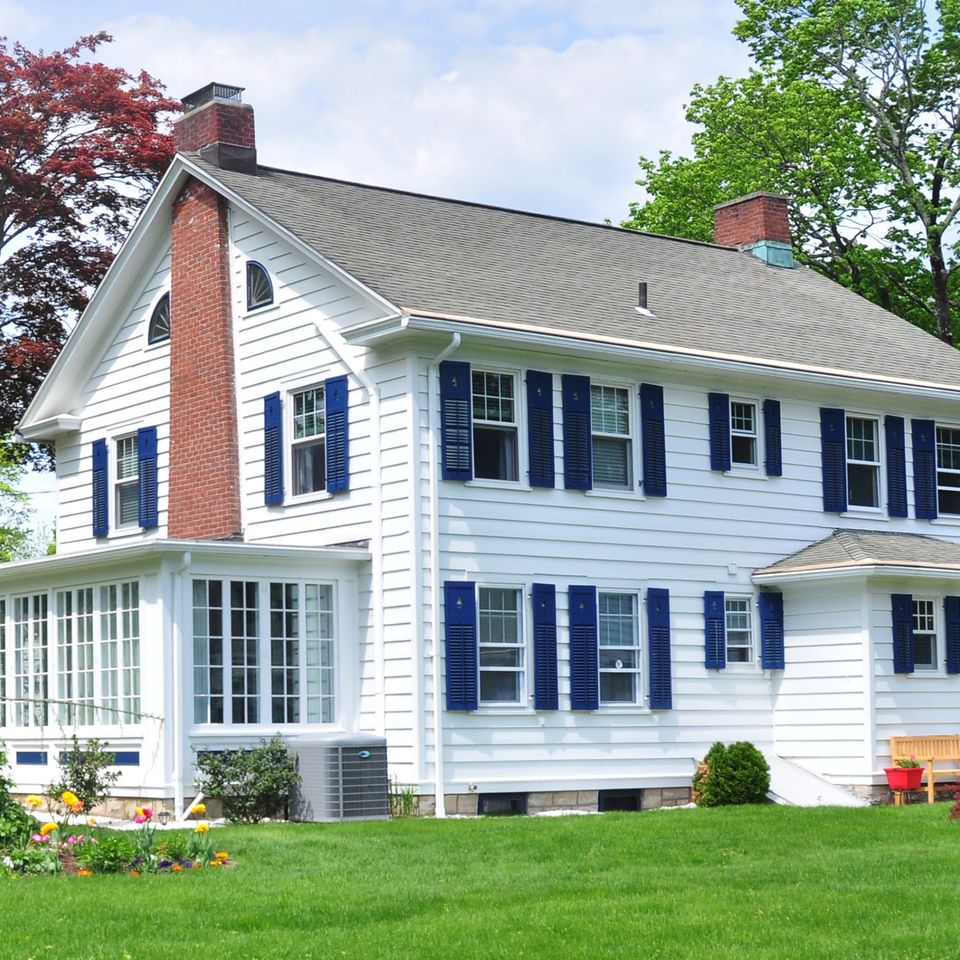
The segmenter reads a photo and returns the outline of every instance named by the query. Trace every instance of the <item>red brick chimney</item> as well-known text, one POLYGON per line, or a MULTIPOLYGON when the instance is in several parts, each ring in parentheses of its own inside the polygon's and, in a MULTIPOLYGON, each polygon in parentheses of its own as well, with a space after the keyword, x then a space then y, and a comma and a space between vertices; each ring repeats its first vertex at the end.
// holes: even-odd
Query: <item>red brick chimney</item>
POLYGON ((715 208, 715 222, 714 237, 717 244, 736 247, 750 252, 765 262, 780 266, 793 266, 792 243, 788 215, 788 202, 784 197, 765 192, 758 192, 720 205, 715 208))
MULTIPOLYGON (((176 539, 234 539, 242 537, 233 317, 229 264, 229 240, 226 202, 215 190, 191 178, 174 201, 172 221, 171 286, 170 459, 168 517, 168 537, 176 539)), ((193 108, 185 97, 186 113, 175 123, 175 135, 179 152, 198 151, 209 161, 235 170, 238 157, 244 164, 255 163, 253 111, 247 106, 219 95, 225 90, 239 93, 239 89, 213 85, 191 96, 207 95, 193 108)))

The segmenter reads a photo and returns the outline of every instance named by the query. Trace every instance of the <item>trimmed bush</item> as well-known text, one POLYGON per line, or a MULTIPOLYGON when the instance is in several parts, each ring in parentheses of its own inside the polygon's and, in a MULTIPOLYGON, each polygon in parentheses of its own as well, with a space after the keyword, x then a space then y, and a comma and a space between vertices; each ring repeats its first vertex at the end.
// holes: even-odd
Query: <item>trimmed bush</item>
POLYGON ((709 807, 727 805, 765 803, 770 783, 769 767, 761 752, 752 743, 740 741, 727 746, 716 741, 699 765, 693 779, 693 797, 697 806, 709 807))

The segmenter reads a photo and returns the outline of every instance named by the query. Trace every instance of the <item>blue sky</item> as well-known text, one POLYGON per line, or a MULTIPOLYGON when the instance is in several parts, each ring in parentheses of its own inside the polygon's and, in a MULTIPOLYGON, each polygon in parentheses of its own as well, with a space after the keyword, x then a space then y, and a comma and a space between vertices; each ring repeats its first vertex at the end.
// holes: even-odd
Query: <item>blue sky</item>
MULTIPOLYGON (((99 49, 98 58, 135 73, 146 68, 178 98, 214 80, 246 87, 243 98, 255 108, 259 159, 266 165, 593 221, 622 219, 639 193, 634 184, 637 156, 688 151, 691 130, 682 117, 692 84, 747 71, 746 50, 729 35, 739 13, 733 0, 382 0, 208 3, 173 0, 155 4, 106 0, 0 1, 0 34, 33 50, 61 49, 82 35, 107 30, 115 41, 99 49)), ((44 516, 49 516, 49 497, 34 497, 44 516)), ((49 488, 49 479, 30 483, 49 488)))

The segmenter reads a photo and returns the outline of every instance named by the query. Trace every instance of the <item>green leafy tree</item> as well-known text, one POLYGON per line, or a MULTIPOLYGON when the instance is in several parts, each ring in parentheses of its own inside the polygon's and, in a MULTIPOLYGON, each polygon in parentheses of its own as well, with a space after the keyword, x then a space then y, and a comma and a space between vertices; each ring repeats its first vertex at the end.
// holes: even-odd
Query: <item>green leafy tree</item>
POLYGON ((693 136, 693 157, 676 157, 665 151, 655 160, 641 156, 639 183, 650 199, 631 205, 627 227, 710 241, 715 204, 761 189, 781 193, 791 201, 791 225, 801 261, 952 343, 960 316, 960 282, 956 267, 959 252, 960 168, 957 142, 960 122, 960 0, 940 0, 930 12, 921 0, 736 0, 744 14, 734 33, 750 46, 756 65, 744 79, 724 78, 693 89, 686 117, 700 128, 693 136))
POLYGON ((23 558, 29 554, 31 534, 29 520, 31 512, 27 495, 19 487, 24 471, 21 465, 21 457, 11 443, 0 440, 0 563, 23 558))

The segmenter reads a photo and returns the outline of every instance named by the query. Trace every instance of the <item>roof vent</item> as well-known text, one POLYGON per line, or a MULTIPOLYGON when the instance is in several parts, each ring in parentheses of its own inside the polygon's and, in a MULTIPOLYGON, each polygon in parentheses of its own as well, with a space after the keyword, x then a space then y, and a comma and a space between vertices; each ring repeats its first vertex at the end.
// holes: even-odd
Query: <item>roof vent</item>
POLYGON ((655 314, 648 308, 647 301, 647 283, 642 281, 638 283, 638 303, 635 309, 640 315, 647 317, 655 318, 655 314))
POLYGON ((217 99, 241 102, 241 93, 246 88, 216 83, 209 84, 182 98, 184 109, 188 112, 212 100, 217 99))

